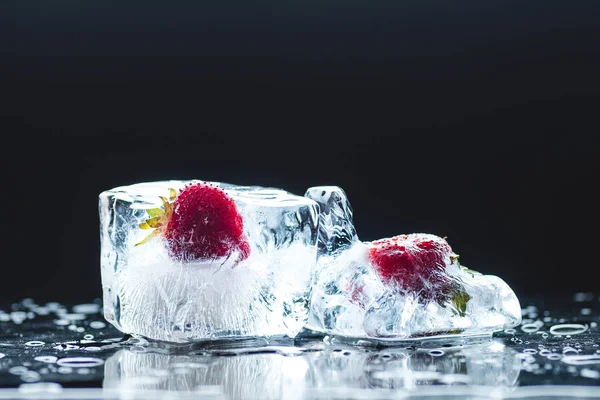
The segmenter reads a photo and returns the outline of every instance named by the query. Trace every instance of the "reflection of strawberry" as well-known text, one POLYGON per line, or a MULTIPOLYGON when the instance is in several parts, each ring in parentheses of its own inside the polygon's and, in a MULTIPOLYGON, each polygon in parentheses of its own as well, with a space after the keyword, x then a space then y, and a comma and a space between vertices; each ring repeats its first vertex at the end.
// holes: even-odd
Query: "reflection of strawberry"
POLYGON ((421 296, 428 298, 436 297, 447 285, 448 279, 444 274, 444 270, 451 262, 453 255, 452 249, 445 240, 435 235, 418 233, 412 233, 374 241, 369 244, 368 258, 384 283, 394 284, 403 289, 414 292, 420 292, 421 296))
POLYGON ((248 257, 250 250, 249 244, 243 232, 243 222, 234 202, 221 188, 205 182, 199 182, 185 186, 178 194, 171 190, 171 202, 162 197, 164 209, 153 209, 147 210, 151 218, 139 226, 144 229, 158 228, 153 235, 160 233, 166 240, 167 247, 172 258, 179 260, 202 260, 228 257, 235 252, 239 253, 238 262, 248 257))

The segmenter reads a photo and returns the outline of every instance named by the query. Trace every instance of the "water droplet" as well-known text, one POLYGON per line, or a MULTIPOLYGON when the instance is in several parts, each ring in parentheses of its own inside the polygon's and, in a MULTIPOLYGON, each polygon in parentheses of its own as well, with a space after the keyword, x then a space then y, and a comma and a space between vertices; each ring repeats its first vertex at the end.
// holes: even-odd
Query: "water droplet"
POLYGON ((583 365, 596 364, 600 364, 600 356, 596 355, 565 355, 562 359, 562 361, 568 364, 575 365, 583 365))
POLYGON ((580 311, 581 314, 584 315, 590 315, 592 310, 589 308, 582 308, 580 311))
POLYGON ((69 367, 59 367, 57 370, 58 373, 65 374, 69 374, 73 372, 73 368, 69 367))
POLYGON ((550 333, 554 335, 560 335, 558 336, 567 335, 572 335, 579 334, 584 332, 588 329, 587 325, 575 324, 558 324, 560 325, 555 325, 550 328, 550 333))
POLYGON ((39 357, 35 357, 34 360, 46 363, 56 363, 58 359, 57 357, 53 356, 37 356, 39 357))
POLYGON ((64 358, 57 361, 57 364, 61 366, 65 366, 78 368, 89 367, 93 367, 98 366, 104 364, 104 360, 96 358, 88 357, 67 357, 69 358, 64 358))
POLYGON ((88 368, 79 368, 77 371, 79 374, 84 375, 88 374, 92 371, 88 368))
POLYGON ((94 329, 101 329, 105 327, 106 325, 104 322, 100 321, 94 321, 90 323, 90 327, 94 329))
POLYGON ((41 341, 30 341, 25 343, 26 346, 37 347, 46 345, 45 344, 45 342, 41 341))
POLYGON ((101 349, 100 347, 92 346, 88 346, 90 347, 85 347, 84 350, 89 352, 100 351, 101 349))
POLYGON ((24 382, 30 383, 37 382, 41 380, 41 376, 38 372, 32 371, 27 371, 20 375, 21 380, 24 382))
POLYGON ((581 372, 580 370, 580 375, 583 377, 595 379, 600 379, 600 371, 590 369, 586 368, 582 368, 581 372))
POLYGON ((531 354, 535 354, 539 352, 537 350, 532 348, 527 348, 529 349, 525 349, 524 348, 523 353, 531 354))
POLYGON ((565 354, 569 353, 573 353, 577 354, 578 351, 574 348, 569 346, 567 346, 563 348, 562 353, 565 354))
POLYGON ((97 304, 93 303, 88 303, 90 304, 83 304, 75 305, 73 308, 73 312, 76 313, 88 314, 92 314, 100 312, 101 307, 97 304))
POLYGON ((56 319, 55 321, 54 319, 54 324, 61 326, 64 326, 69 325, 70 322, 68 320, 64 319, 56 319))
POLYGON ((18 391, 23 394, 57 394, 62 391, 62 387, 60 384, 52 382, 40 382, 38 383, 26 383, 22 384, 18 387, 18 391))
POLYGON ((29 370, 25 367, 21 366, 14 366, 9 369, 8 372, 14 375, 21 375, 28 371, 29 370))
POLYGON ((516 330, 512 328, 508 328, 510 329, 506 329, 505 328, 504 333, 511 334, 515 334, 516 332, 516 330))
POLYGON ((86 315, 81 313, 66 313, 61 315, 62 318, 65 319, 72 321, 84 320, 86 317, 86 315))
POLYGON ((430 350, 428 353, 429 355, 439 357, 437 356, 441 356, 445 354, 443 350, 435 349, 434 350, 430 350))
POLYGON ((591 301, 593 298, 593 294, 590 292, 578 292, 580 293, 575 293, 574 297, 573 295, 573 300, 576 302, 580 302, 591 301))
POLYGON ((563 356, 559 354, 553 353, 549 355, 548 354, 547 359, 552 360, 560 360, 563 356))

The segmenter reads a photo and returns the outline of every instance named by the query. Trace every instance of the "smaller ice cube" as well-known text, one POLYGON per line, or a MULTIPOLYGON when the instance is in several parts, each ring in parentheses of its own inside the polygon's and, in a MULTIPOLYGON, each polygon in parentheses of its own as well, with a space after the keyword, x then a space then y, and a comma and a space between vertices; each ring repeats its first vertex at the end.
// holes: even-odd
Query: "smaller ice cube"
MULTIPOLYGON (((343 190, 337 187, 326 186, 309 188, 305 195, 316 201, 322 209, 319 219, 319 253, 313 275, 313 285, 310 310, 307 328, 332 335, 380 340, 400 340, 453 334, 474 335, 489 333, 518 325, 521 320, 520 306, 516 295, 506 283, 496 276, 481 274, 461 266, 455 253, 448 254, 438 262, 439 266, 422 285, 417 279, 422 278, 401 277, 399 283, 383 275, 382 269, 375 265, 370 253, 378 242, 361 242, 358 238, 353 223, 350 204, 343 190), (409 289, 406 282, 411 282, 420 289, 409 289)), ((417 234, 428 240, 444 240, 433 235, 417 234)))
MULTIPOLYGON (((161 216, 169 206, 168 198, 176 199, 186 185, 197 184, 202 181, 162 181, 135 184, 109 190, 100 194, 99 205, 101 232, 101 269, 105 318, 124 333, 141 335, 153 339, 172 342, 184 342, 238 337, 287 335, 293 337, 301 330, 307 318, 311 268, 315 264, 317 249, 318 204, 308 198, 294 195, 280 189, 209 182, 232 199, 243 224, 244 246, 236 244, 234 253, 210 259, 190 259, 173 257, 173 247, 159 229, 149 229, 158 224, 155 215, 161 216), (159 234, 148 236, 151 231, 159 234)), ((210 224, 204 220, 191 222, 201 224, 210 224)), ((179 245, 184 246, 188 239, 183 238, 179 245)))

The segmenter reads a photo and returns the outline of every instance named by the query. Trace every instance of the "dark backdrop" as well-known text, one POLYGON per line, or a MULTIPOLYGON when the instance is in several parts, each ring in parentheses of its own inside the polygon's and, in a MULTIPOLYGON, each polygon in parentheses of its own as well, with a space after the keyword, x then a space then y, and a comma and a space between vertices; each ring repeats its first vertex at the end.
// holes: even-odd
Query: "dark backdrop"
POLYGON ((134 6, 105 1, 20 1, 13 14, 2 13, 2 35, 6 58, 4 124, 2 219, 3 266, 1 300, 13 302, 29 296, 39 300, 84 301, 101 296, 97 196, 102 190, 139 181, 192 178, 279 187, 301 195, 311 185, 334 184, 344 187, 354 207, 357 229, 362 240, 420 231, 446 236, 466 266, 503 277, 521 295, 598 290, 598 177, 600 5, 599 1, 370 1, 251 1, 207 5, 200 1, 168 6, 148 2, 134 6))

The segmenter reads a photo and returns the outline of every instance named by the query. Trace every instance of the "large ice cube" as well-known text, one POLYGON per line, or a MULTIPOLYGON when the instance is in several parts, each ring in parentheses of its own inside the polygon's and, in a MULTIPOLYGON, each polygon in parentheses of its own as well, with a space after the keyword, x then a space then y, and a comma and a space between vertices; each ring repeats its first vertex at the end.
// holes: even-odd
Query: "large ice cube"
POLYGON ((243 221, 244 232, 250 245, 250 256, 236 265, 234 257, 205 261, 178 261, 170 256, 160 235, 140 246, 134 246, 148 236, 148 231, 140 229, 139 225, 149 218, 148 210, 162 206, 160 196, 169 196, 169 187, 177 190, 194 181, 164 181, 143 183, 120 187, 100 193, 99 202, 101 233, 101 269, 105 318, 123 332, 171 342, 184 342, 229 337, 295 335, 300 331, 306 320, 310 290, 310 274, 316 258, 318 207, 315 201, 274 188, 250 187, 211 182, 225 191, 234 201, 243 221))
POLYGON ((316 201, 322 209, 319 219, 319 252, 317 265, 314 270, 310 312, 307 327, 313 330, 334 335, 381 340, 402 340, 420 337, 453 334, 475 334, 488 333, 517 325, 521 322, 520 306, 516 295, 504 281, 495 276, 481 274, 461 266, 458 261, 449 259, 442 272, 445 282, 451 285, 461 304, 457 306, 451 297, 442 295, 426 300, 419 294, 385 282, 378 273, 368 257, 369 242, 360 242, 353 225, 351 208, 343 190, 337 187, 328 186, 309 188, 305 195, 316 201))

